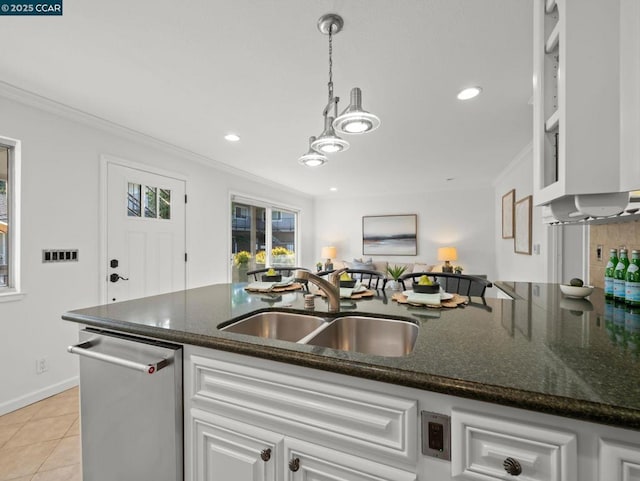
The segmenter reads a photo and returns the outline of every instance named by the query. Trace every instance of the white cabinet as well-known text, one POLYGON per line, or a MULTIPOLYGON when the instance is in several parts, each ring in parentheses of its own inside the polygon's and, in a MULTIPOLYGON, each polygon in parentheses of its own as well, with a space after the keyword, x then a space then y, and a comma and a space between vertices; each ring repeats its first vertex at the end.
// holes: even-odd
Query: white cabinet
POLYGON ((620 142, 620 187, 624 191, 640 190, 640 128, 640 2, 636 0, 620 0, 620 15, 621 19, 620 30, 620 119, 621 123, 620 142))
POLYGON ((577 437, 574 433, 566 432, 545 426, 538 426, 474 412, 454 410, 452 414, 452 474, 454 478, 477 480, 506 480, 515 478, 530 481, 577 481, 577 437))
POLYGON ((599 447, 599 459, 600 463, 599 472, 599 481, 640 481, 640 445, 633 445, 605 439, 601 439, 599 447))
POLYGON ((374 461, 374 460, 352 456, 320 445, 286 437, 285 442, 286 474, 283 479, 287 481, 302 481, 306 480, 323 481, 416 481, 417 477, 415 473, 397 469, 374 461))
POLYGON ((290 480, 415 481, 418 447, 417 400, 323 380, 320 371, 304 370, 309 376, 301 375, 302 368, 272 363, 221 352, 189 347, 185 347, 185 472, 187 481, 237 481, 290 480))
MULTIPOLYGON (((536 481, 640 481, 640 432, 416 389, 210 349, 184 346, 185 481, 497 481, 517 480, 536 481), (451 416, 451 461, 422 455, 420 410, 451 416), (521 470, 520 474, 509 474, 506 469, 521 470)), ((566 395, 581 398, 574 388, 566 395)))
POLYGON ((566 196, 620 192, 620 116, 619 82, 620 76, 619 51, 620 0, 534 0, 534 123, 533 142, 534 176, 534 205, 543 205, 566 196))
POLYGON ((186 465, 186 479, 201 481, 277 481, 281 478, 278 474, 283 448, 283 436, 251 425, 196 409, 192 409, 189 416, 191 439, 191 456, 186 465))

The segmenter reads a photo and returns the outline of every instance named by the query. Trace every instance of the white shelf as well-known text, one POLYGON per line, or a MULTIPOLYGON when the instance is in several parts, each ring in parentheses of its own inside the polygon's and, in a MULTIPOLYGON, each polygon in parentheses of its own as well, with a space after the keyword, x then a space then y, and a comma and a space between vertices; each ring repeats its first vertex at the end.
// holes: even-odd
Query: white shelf
POLYGON ((558 109, 546 120, 545 125, 545 132, 549 132, 553 130, 557 127, 558 127, 560 114, 558 109))
POLYGON ((549 36, 545 44, 545 52, 550 53, 554 51, 557 47, 559 42, 559 37, 560 27, 559 22, 557 22, 549 36))
POLYGON ((546 0, 546 2, 545 9, 546 13, 550 13, 556 8, 557 4, 556 0, 546 0))

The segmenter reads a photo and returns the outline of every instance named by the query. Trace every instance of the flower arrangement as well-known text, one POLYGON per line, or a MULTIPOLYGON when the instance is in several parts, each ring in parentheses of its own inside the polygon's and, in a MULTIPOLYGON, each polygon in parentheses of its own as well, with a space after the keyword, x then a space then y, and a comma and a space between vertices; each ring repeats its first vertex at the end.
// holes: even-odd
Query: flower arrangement
POLYGON ((255 255, 255 260, 256 264, 265 264, 266 262, 266 255, 265 251, 258 251, 255 255))
POLYGON ((246 266, 251 258, 251 254, 249 252, 245 251, 240 251, 234 255, 234 263, 239 266, 246 266))
POLYGON ((293 255, 293 252, 288 249, 284 247, 276 247, 272 248, 272 256, 285 255, 293 255))
POLYGON ((458 274, 462 273, 463 269, 463 267, 461 266, 454 266, 454 272, 458 274))

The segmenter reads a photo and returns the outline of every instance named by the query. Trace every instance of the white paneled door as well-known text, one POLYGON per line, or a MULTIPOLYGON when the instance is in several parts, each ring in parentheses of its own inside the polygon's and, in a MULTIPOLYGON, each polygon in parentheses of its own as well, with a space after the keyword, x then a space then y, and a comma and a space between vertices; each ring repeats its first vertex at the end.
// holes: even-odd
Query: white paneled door
POLYGON ((184 289, 186 260, 185 245, 185 181, 107 161, 107 242, 106 277, 108 302, 116 302, 184 289))

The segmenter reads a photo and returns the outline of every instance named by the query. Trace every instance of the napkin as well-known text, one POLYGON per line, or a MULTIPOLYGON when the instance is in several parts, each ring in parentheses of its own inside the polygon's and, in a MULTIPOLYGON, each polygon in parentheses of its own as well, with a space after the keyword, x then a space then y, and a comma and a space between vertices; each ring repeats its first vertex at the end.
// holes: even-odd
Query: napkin
POLYGON ((405 295, 407 296, 407 302, 412 303, 429 305, 440 306, 441 302, 441 294, 439 293, 428 294, 424 293, 416 293, 413 291, 405 291, 405 295))
POLYGON ((256 281, 258 282, 253 282, 247 285, 246 288, 252 290, 266 291, 271 290, 274 286, 278 284, 279 283, 273 282, 264 282, 256 281))
POLYGON ((366 291, 367 290, 366 286, 357 281, 353 288, 340 288, 340 297, 343 298, 349 298, 354 294, 355 294, 366 291))

